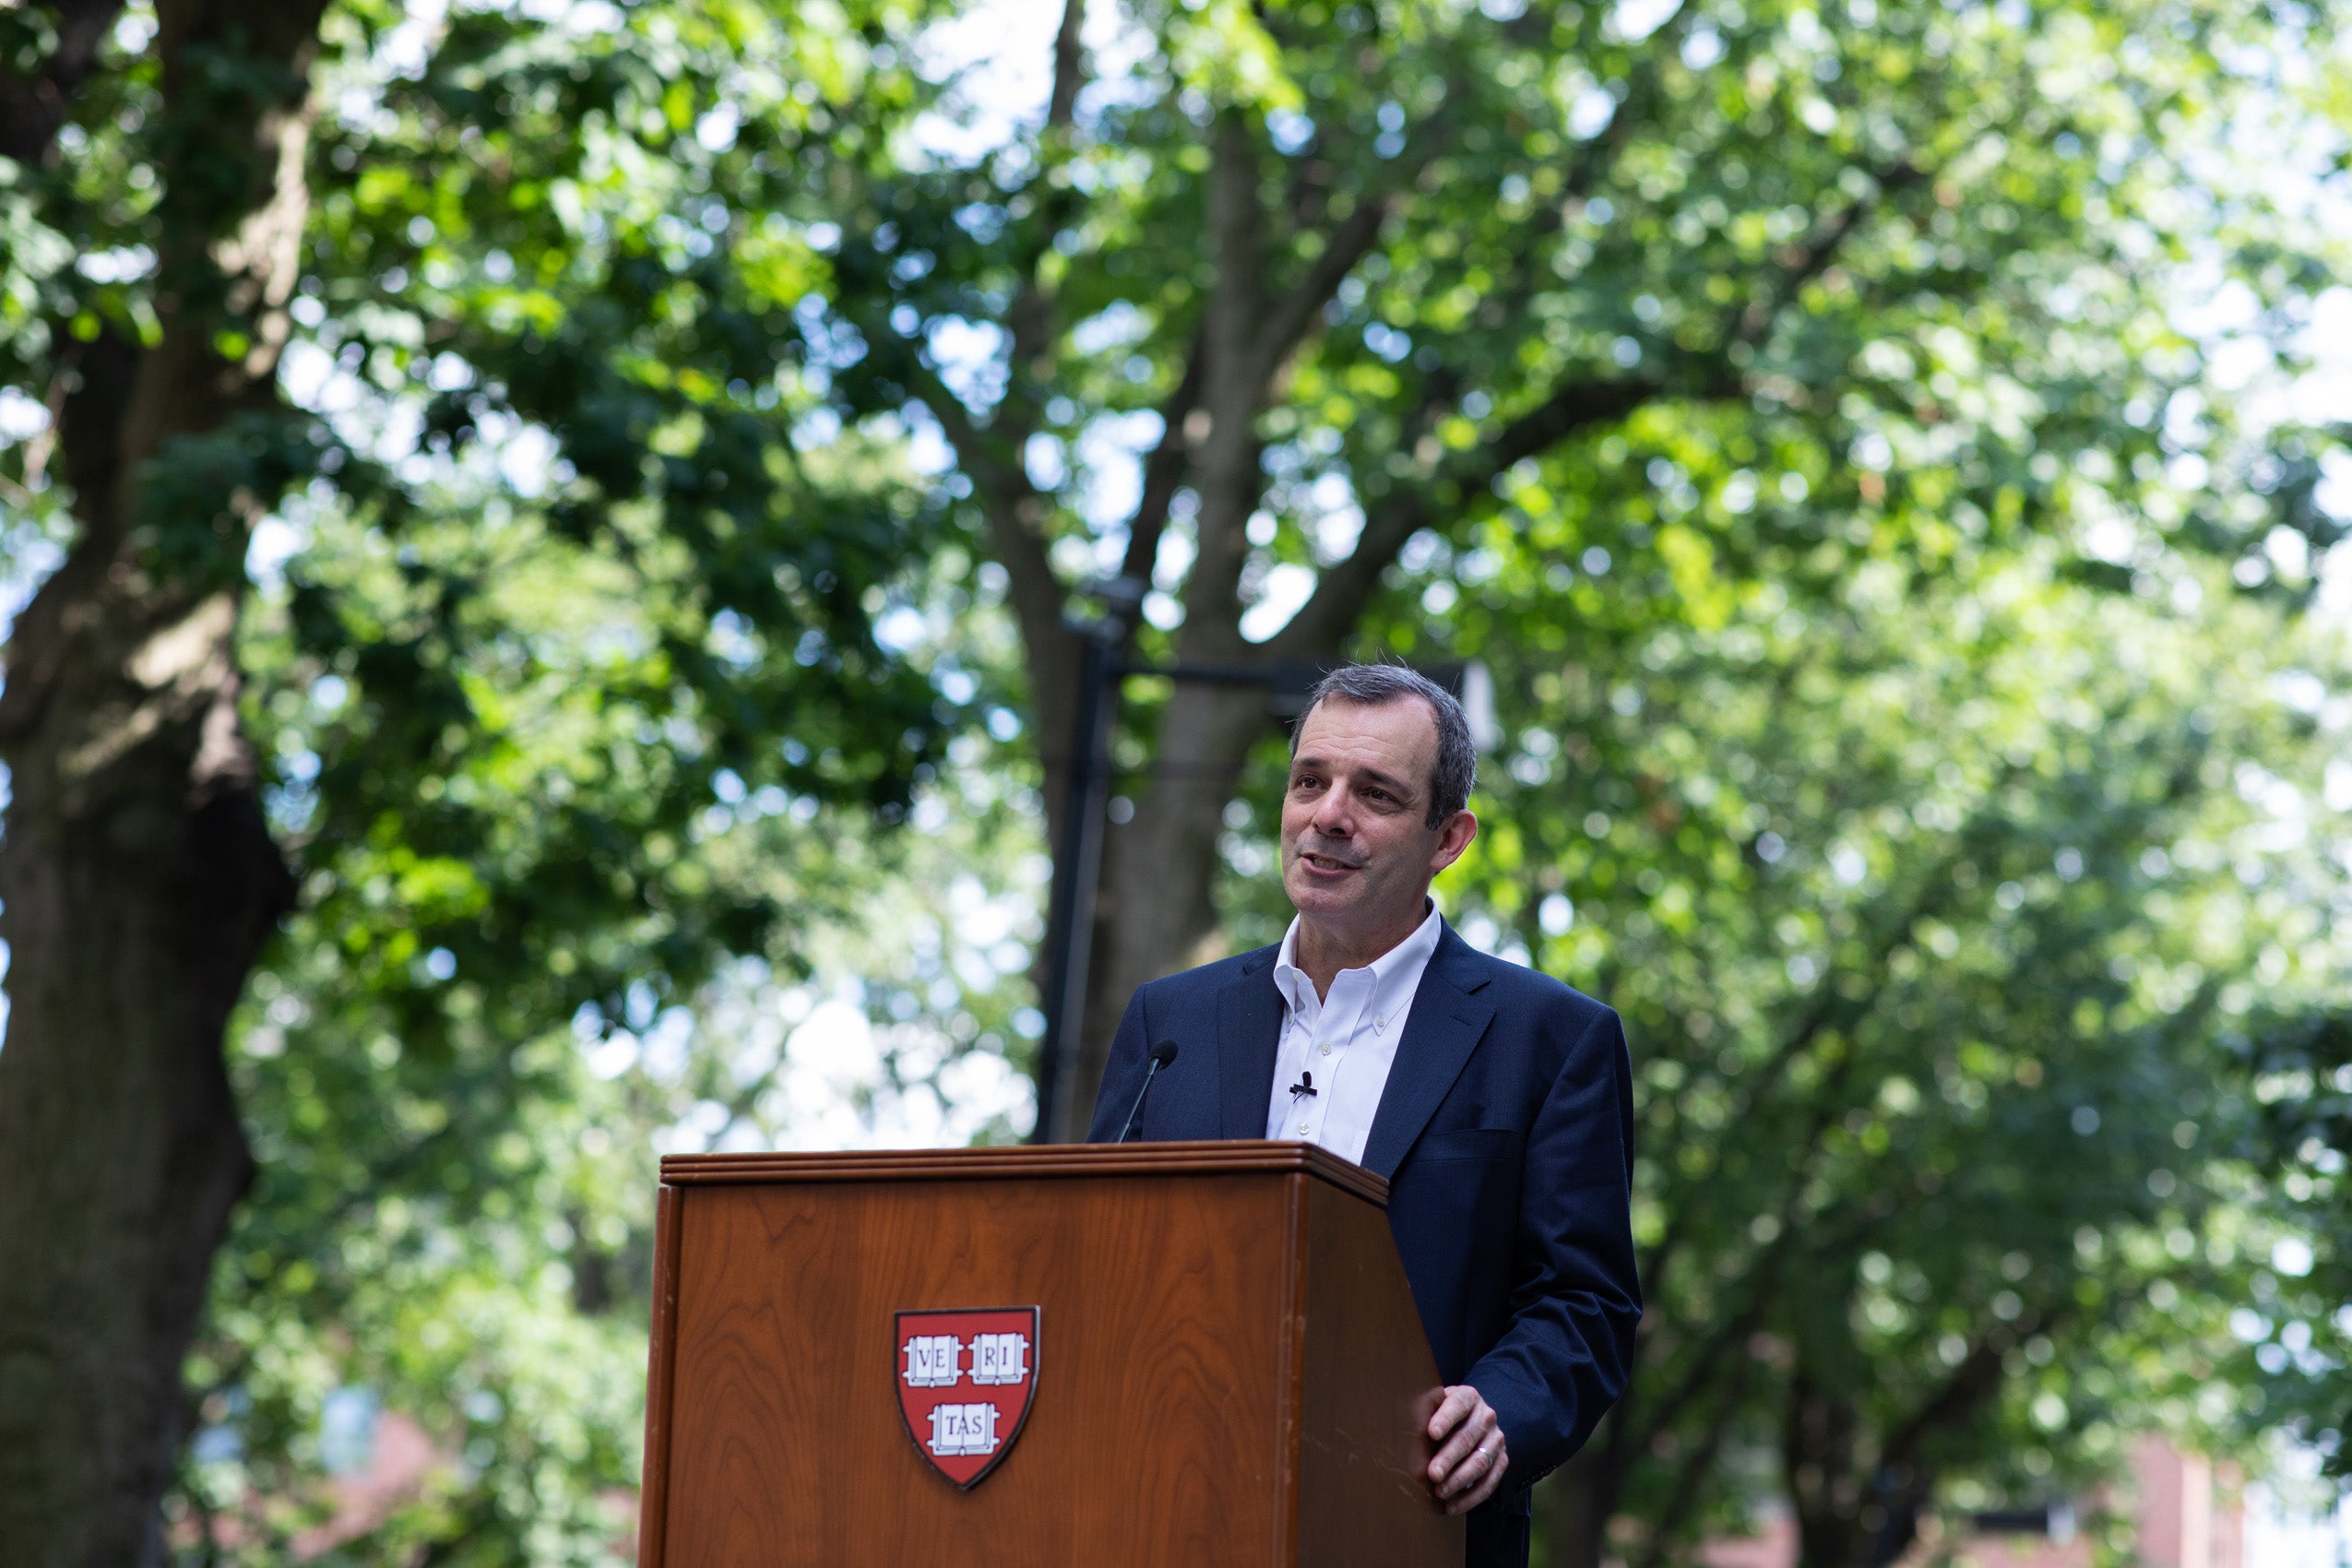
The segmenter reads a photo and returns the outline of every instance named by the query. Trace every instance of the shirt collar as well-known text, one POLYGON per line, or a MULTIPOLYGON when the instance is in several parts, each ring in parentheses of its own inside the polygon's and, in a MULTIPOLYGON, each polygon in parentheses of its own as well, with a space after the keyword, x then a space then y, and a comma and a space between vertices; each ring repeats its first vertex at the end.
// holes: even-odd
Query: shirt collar
MULTIPOLYGON (((1433 897, 1426 899, 1425 918, 1410 935, 1365 967, 1371 970, 1375 992, 1384 989, 1391 979, 1405 974, 1418 975, 1434 954, 1444 922, 1433 897)), ((1300 917, 1294 915, 1277 953, 1275 968, 1275 980, 1295 1011, 1316 1000, 1312 981, 1294 963, 1301 923, 1300 917)))

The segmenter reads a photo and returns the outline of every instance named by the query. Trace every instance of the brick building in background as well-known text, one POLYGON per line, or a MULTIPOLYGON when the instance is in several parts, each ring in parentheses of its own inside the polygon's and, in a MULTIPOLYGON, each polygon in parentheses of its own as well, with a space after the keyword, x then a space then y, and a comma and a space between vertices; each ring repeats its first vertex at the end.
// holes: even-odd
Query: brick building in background
MULTIPOLYGON (((1904 1559, 1904 1568, 1945 1557, 1957 1568, 2093 1568, 2094 1545, 2077 1527, 2078 1520, 2100 1510, 2130 1520, 2142 1568, 2245 1568, 2246 1515, 2241 1486, 2234 1469, 2178 1450, 2161 1438, 2141 1438, 2132 1451, 2130 1481, 2099 1494, 2034 1510, 1972 1515, 1964 1538, 1954 1540, 1943 1530, 1924 1537, 1904 1559)), ((1784 1506, 1760 1514, 1754 1536, 1708 1541, 1699 1554, 1705 1568, 1796 1568, 1798 1547, 1795 1522, 1784 1506)))

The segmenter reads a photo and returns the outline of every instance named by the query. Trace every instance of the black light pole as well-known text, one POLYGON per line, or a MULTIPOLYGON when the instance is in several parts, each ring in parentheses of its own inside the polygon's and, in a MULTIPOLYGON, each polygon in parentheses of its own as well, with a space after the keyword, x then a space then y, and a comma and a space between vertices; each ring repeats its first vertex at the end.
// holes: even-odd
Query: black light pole
POLYGON ((1145 589, 1132 579, 1119 578, 1095 590, 1105 610, 1096 621, 1066 623, 1080 641, 1082 661, 1071 740, 1063 830, 1054 859, 1047 935, 1050 967, 1043 997, 1045 1018, 1037 1077, 1038 1111, 1030 1142, 1047 1142, 1064 1124, 1075 1075, 1077 1042, 1084 1016, 1110 770, 1105 746, 1115 721, 1125 637, 1145 589))

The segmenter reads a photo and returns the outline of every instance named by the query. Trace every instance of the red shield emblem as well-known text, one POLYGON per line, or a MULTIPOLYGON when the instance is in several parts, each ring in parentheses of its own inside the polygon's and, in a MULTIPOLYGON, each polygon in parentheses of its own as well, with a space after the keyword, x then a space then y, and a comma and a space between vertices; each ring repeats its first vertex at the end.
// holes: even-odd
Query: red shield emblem
POLYGON ((900 1408, 910 1439, 932 1467, 962 1489, 970 1489, 995 1467, 1020 1433, 1032 1399, 1037 1376, 1039 1308, 901 1312, 896 1314, 896 1360, 900 1408))

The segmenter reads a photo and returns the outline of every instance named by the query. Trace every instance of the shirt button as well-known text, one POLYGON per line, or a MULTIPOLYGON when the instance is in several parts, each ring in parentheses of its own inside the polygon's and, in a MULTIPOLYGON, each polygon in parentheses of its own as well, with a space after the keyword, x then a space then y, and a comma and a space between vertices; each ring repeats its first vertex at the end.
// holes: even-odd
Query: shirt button
POLYGON ((1326 1057, 1332 1055, 1333 1048, 1329 1042, 1324 1042, 1319 1048, 1320 1054, 1326 1057))
POLYGON ((1387 1020, 1384 1015, 1375 1018, 1374 1025, 1376 1032, 1384 1030, 1387 1020))
POLYGON ((1302 1123, 1295 1128, 1295 1133, 1301 1137, 1308 1135, 1309 1128, 1306 1123, 1302 1123))

